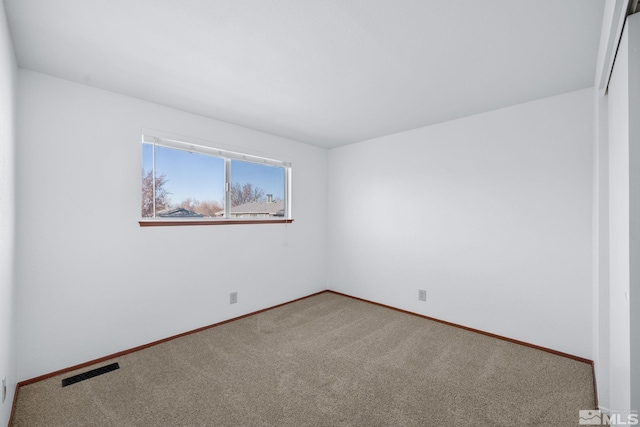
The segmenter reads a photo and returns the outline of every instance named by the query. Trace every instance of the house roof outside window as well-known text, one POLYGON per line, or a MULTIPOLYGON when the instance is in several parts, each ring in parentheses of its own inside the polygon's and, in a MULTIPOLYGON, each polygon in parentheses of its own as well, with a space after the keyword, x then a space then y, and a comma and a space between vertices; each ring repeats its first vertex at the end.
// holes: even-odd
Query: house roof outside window
MULTIPOLYGON (((259 215, 279 217, 284 217, 284 200, 278 200, 270 202, 265 201, 259 202, 251 202, 231 207, 230 212, 231 216, 254 215, 259 215)), ((224 211, 218 211, 215 216, 224 216, 224 211)))
POLYGON ((204 215, 198 213, 184 208, 177 208, 163 211, 157 214, 160 217, 203 217, 204 215))

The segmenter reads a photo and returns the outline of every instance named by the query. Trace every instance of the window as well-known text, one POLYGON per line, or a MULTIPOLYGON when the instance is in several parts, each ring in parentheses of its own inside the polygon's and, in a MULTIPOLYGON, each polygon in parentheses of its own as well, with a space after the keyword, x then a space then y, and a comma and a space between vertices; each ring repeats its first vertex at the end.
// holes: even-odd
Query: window
POLYGON ((290 222, 289 185, 291 165, 287 162, 190 144, 174 140, 143 135, 142 152, 141 225, 156 225, 251 222, 290 222))
POLYGON ((231 160, 230 173, 230 204, 229 215, 233 218, 256 217, 266 218, 273 217, 285 218, 285 193, 286 168, 236 160, 231 160))

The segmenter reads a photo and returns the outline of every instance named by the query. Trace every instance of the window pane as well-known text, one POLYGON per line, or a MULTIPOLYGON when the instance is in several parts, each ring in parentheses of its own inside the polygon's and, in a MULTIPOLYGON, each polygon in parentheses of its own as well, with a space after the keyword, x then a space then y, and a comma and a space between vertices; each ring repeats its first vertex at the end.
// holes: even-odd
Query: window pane
POLYGON ((143 218, 148 217, 154 217, 153 192, 153 145, 144 143, 142 145, 142 188, 141 211, 141 215, 143 218))
POLYGON ((143 144, 143 161, 142 217, 222 217, 224 213, 224 160, 217 157, 160 146, 154 146, 150 144, 143 144), (155 159, 155 216, 153 202, 153 163, 155 159), (152 154, 155 148, 155 156, 152 154))
POLYGON ((231 160, 230 197, 230 218, 258 218, 285 217, 285 168, 235 160, 231 160))

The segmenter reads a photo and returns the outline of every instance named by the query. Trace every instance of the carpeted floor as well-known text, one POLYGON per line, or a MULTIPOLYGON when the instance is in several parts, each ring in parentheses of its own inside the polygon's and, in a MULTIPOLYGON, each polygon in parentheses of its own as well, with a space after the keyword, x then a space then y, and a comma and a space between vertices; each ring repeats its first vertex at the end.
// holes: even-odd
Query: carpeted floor
POLYGON ((591 367, 587 364, 467 331, 332 293, 324 293, 315 296, 79 370, 23 387, 19 391, 12 426, 395 426, 577 426, 578 410, 595 408, 591 367), (114 362, 119 363, 121 369, 62 388, 60 379, 114 362))

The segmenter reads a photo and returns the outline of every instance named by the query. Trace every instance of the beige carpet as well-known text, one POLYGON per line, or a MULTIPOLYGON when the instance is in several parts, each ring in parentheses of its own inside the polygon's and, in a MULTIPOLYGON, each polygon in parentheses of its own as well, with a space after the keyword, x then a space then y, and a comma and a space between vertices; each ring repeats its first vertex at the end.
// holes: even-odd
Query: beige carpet
POLYGON ((544 426, 577 426, 578 410, 594 408, 592 371, 590 365, 331 293, 324 293, 306 299, 86 368, 23 387, 19 392, 12 426, 544 426), (60 379, 117 361, 121 369, 62 388, 60 379))

